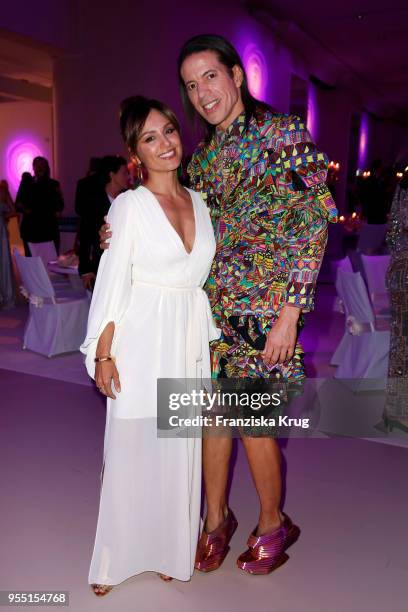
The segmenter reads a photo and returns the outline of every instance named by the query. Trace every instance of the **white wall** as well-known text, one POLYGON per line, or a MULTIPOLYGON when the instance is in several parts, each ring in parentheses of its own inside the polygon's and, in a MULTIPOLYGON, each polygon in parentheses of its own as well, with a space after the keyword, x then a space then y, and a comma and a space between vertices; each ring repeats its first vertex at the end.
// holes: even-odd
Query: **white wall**
POLYGON ((205 32, 218 33, 228 37, 241 54, 249 43, 255 43, 262 49, 268 66, 268 85, 265 98, 279 111, 288 111, 289 104, 291 67, 289 52, 271 36, 271 32, 250 17, 238 3, 233 1, 199 0, 194 3, 189 0, 178 0, 176 4, 165 2, 144 3, 142 11, 139 4, 119 0, 115 1, 115 10, 111 10, 111 3, 101 0, 96 11, 93 2, 83 4, 78 18, 77 51, 74 55, 58 58, 55 62, 54 76, 55 98, 56 153, 58 174, 67 194, 67 205, 72 207, 76 179, 84 175, 90 156, 124 152, 118 125, 118 109, 120 101, 127 96, 141 94, 158 98, 168 103, 181 119, 185 149, 192 152, 197 142, 184 120, 178 89, 176 63, 181 44, 190 37, 205 32))
MULTIPOLYGON (((176 61, 181 44, 191 36, 204 32, 223 33, 243 53, 247 44, 254 43, 262 50, 268 67, 268 82, 265 98, 277 111, 289 111, 291 74, 295 73, 307 80, 311 74, 325 79, 325 71, 335 79, 330 68, 330 59, 320 52, 313 55, 290 49, 262 23, 254 19, 246 12, 242 3, 235 0, 177 0, 174 4, 163 0, 142 3, 128 0, 90 0, 86 2, 63 0, 57 3, 45 0, 36 4, 35 14, 29 8, 20 20, 16 10, 9 6, 4 16, 6 27, 44 42, 65 47, 67 52, 57 54, 54 64, 55 172, 62 185, 66 201, 66 215, 73 211, 73 200, 76 181, 85 174, 90 156, 124 152, 118 125, 118 105, 123 98, 137 93, 159 98, 168 103, 181 119, 186 150, 191 152, 197 140, 185 124, 177 86, 176 61)), ((344 193, 351 113, 363 109, 358 100, 339 86, 333 92, 316 92, 316 110, 319 124, 314 135, 320 147, 343 165, 339 189, 339 204, 341 208, 344 193)), ((387 157, 391 158, 405 143, 397 127, 390 136, 388 124, 374 130, 371 143, 376 150, 387 149, 387 157)))
POLYGON ((7 32, 16 34, 31 39, 35 42, 60 48, 68 47, 72 41, 74 23, 71 17, 74 7, 79 0, 23 0, 19 2, 1 1, 1 14, 0 27, 7 32))
POLYGON ((21 101, 21 102, 0 104, 0 178, 8 179, 13 198, 16 192, 18 175, 16 165, 12 166, 15 171, 10 175, 9 161, 12 148, 19 143, 31 143, 37 147, 40 153, 48 159, 52 170, 53 166, 52 123, 52 106, 46 103, 21 101))

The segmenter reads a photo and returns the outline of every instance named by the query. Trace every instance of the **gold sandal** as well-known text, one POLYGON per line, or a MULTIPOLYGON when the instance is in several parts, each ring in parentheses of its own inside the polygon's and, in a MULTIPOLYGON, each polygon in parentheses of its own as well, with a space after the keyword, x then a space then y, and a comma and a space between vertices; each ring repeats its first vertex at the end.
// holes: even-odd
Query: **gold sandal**
POLYGON ((98 584, 94 583, 96 584, 91 584, 91 587, 93 591, 96 596, 101 597, 107 595, 113 588, 113 586, 109 585, 98 584), (99 591, 101 592, 96 592, 99 591))
POLYGON ((158 577, 162 579, 163 581, 168 582, 172 581, 174 579, 170 576, 168 576, 164 574, 158 573, 157 572, 158 577))

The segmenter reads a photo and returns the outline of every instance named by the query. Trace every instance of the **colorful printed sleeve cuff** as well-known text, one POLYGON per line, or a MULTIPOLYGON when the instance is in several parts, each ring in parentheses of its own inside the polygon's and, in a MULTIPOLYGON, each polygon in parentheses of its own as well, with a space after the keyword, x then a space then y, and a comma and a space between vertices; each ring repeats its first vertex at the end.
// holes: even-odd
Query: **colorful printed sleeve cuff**
POLYGON ((285 300, 286 304, 295 306, 299 308, 304 312, 308 312, 314 310, 314 286, 307 284, 302 285, 296 282, 295 283, 291 283, 288 287, 285 300))

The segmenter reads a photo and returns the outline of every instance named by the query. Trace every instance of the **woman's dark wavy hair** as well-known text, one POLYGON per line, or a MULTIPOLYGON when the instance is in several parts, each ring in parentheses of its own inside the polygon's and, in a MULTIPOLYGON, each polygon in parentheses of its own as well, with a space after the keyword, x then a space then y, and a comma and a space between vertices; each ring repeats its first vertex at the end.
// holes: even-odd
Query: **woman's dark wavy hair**
POLYGON ((180 93, 186 114, 190 121, 193 125, 197 123, 204 128, 207 142, 215 132, 215 127, 206 121, 194 108, 189 99, 185 85, 181 75, 181 67, 185 59, 193 54, 209 50, 215 52, 220 63, 224 64, 232 77, 232 69, 236 64, 242 70, 243 76, 243 81, 241 87, 241 94, 246 116, 247 125, 252 117, 265 110, 274 111, 269 105, 257 99, 250 93, 248 83, 246 72, 239 54, 230 42, 220 35, 207 34, 192 37, 183 45, 178 58, 178 73, 180 93))
POLYGON ((133 96, 125 99, 121 102, 120 109, 120 128, 123 139, 127 147, 132 154, 136 153, 137 142, 141 134, 147 118, 151 110, 156 110, 163 114, 176 129, 180 134, 180 127, 176 116, 172 110, 165 104, 155 99, 151 99, 141 96, 133 96))

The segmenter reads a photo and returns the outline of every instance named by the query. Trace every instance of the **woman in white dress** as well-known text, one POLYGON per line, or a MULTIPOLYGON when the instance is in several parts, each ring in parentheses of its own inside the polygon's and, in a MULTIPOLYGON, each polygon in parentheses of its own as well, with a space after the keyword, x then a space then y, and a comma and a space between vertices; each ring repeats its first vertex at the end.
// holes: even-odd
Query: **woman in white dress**
POLYGON ((86 355, 86 366, 101 392, 107 396, 107 411, 100 505, 95 543, 88 580, 96 595, 105 595, 115 585, 143 571, 155 571, 164 579, 189 580, 193 574, 200 519, 201 473, 201 439, 197 437, 157 437, 157 378, 210 378, 209 341, 220 336, 213 321, 207 297, 202 288, 208 274, 215 251, 215 241, 208 211, 199 194, 183 187, 178 181, 177 170, 183 156, 178 122, 171 110, 157 101, 134 96, 122 104, 121 123, 122 135, 131 153, 149 175, 144 185, 117 196, 107 216, 113 232, 109 249, 104 252, 100 263, 89 314, 87 336, 81 348, 86 355))

